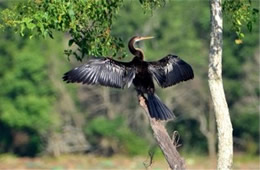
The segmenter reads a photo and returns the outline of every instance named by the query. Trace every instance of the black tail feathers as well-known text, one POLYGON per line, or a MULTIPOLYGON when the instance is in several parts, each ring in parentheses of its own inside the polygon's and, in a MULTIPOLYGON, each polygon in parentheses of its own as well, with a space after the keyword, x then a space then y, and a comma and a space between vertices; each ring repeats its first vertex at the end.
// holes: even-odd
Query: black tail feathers
POLYGON ((156 119, 163 120, 174 119, 175 117, 171 110, 163 103, 162 102, 156 94, 148 94, 148 104, 147 102, 149 112, 151 117, 156 119))

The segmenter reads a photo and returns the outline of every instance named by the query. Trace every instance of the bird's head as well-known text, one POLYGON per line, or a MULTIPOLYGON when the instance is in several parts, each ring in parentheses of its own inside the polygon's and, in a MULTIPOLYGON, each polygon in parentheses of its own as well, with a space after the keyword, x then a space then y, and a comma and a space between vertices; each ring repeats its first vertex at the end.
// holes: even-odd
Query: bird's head
POLYGON ((143 59, 144 57, 143 51, 141 49, 137 48, 134 47, 135 43, 140 41, 155 38, 151 36, 141 37, 143 36, 135 36, 131 38, 128 44, 129 49, 132 54, 139 57, 143 59))

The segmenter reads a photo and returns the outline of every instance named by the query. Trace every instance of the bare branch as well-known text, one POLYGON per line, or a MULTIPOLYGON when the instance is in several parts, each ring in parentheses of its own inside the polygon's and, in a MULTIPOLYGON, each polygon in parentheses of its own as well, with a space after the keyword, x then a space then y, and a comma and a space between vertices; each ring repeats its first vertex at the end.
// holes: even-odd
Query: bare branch
POLYGON ((146 169, 147 169, 152 165, 153 161, 153 159, 155 151, 153 148, 151 148, 148 153, 149 155, 149 163, 143 162, 145 163, 143 163, 146 169))
POLYGON ((184 160, 180 155, 177 150, 175 144, 174 146, 173 142, 169 136, 168 133, 165 128, 163 122, 156 120, 155 119, 150 117, 147 105, 147 99, 143 96, 139 95, 141 96, 138 96, 140 105, 145 111, 149 119, 150 125, 153 131, 154 138, 155 138, 167 161, 171 169, 175 170, 180 169, 185 169, 185 165, 184 160))

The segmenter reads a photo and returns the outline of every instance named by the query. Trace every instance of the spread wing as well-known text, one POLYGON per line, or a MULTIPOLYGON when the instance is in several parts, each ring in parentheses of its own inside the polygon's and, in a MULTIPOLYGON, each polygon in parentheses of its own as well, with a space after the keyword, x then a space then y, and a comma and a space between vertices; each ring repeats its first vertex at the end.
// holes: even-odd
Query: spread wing
POLYGON ((170 54, 158 61, 153 62, 149 62, 148 70, 149 68, 149 70, 152 74, 154 78, 158 83, 160 86, 165 88, 166 87, 171 86, 180 82, 189 80, 190 79, 194 78, 194 74, 191 66, 184 61, 178 57, 170 54))
POLYGON ((135 68, 131 67, 131 63, 120 62, 109 58, 95 58, 97 59, 92 59, 90 60, 85 64, 81 66, 75 68, 68 72, 64 74, 63 79, 65 81, 68 83, 74 83, 74 82, 93 85, 100 85, 113 87, 118 88, 123 88, 127 85, 128 88, 131 84, 135 76, 135 68))

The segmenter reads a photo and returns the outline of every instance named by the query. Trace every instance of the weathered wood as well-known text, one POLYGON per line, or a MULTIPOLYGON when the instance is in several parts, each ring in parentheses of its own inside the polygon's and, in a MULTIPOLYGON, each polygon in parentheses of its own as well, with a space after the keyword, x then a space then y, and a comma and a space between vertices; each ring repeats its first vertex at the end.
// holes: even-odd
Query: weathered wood
POLYGON ((181 170, 185 169, 185 165, 183 157, 182 159, 176 148, 176 145, 174 145, 174 141, 170 138, 168 133, 165 128, 163 123, 162 122, 150 117, 150 116, 146 102, 147 99, 146 98, 142 96, 138 96, 139 98, 139 102, 140 106, 144 109, 149 119, 150 125, 153 131, 153 134, 168 163, 171 169, 176 170, 181 170))
POLYGON ((227 170, 231 169, 232 165, 233 153, 233 143, 232 130, 232 126, 230 118, 229 111, 226 100, 223 86, 222 77, 222 55, 223 33, 223 26, 222 9, 221 0, 210 0, 211 18, 211 36, 210 47, 209 60, 208 81, 216 118, 218 134, 218 157, 217 170, 227 170))

